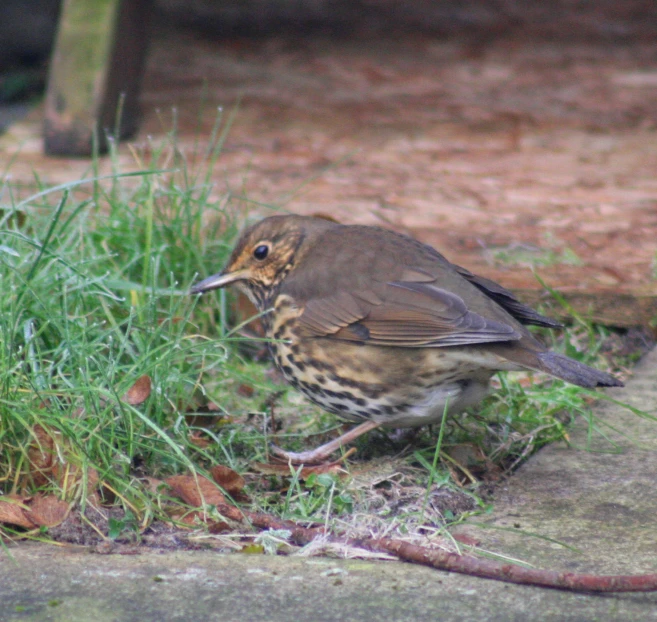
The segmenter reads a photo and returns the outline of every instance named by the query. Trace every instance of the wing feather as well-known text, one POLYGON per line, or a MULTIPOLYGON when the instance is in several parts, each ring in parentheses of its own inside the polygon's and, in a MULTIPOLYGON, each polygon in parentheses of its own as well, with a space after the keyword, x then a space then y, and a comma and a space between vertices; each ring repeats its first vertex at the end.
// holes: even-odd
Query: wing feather
POLYGON ((369 290, 354 292, 340 291, 329 297, 309 300, 299 318, 300 325, 307 336, 325 337, 370 344, 406 347, 437 347, 510 341, 520 339, 522 335, 510 325, 500 321, 484 317, 468 309, 464 301, 457 295, 427 282, 423 272, 417 271, 408 271, 408 276, 415 273, 416 281, 393 281, 381 286, 377 291, 369 290))

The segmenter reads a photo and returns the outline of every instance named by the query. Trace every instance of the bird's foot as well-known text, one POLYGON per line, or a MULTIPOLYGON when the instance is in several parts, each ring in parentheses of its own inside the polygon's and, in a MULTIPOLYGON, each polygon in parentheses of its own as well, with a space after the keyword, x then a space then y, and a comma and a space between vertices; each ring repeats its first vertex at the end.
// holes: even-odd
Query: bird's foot
POLYGON ((345 445, 353 441, 360 436, 380 426, 380 424, 373 421, 366 421, 343 434, 339 437, 312 450, 297 453, 293 452, 288 452, 274 445, 269 446, 272 455, 275 459, 296 465, 313 465, 320 464, 328 460, 333 453, 339 450, 345 445))

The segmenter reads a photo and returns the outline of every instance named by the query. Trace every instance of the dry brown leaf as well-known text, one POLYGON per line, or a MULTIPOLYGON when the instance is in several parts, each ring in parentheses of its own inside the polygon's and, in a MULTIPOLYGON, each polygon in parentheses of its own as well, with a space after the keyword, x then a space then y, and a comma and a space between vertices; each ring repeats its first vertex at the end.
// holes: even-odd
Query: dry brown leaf
POLYGON ((146 375, 141 376, 125 394, 122 399, 125 402, 134 406, 139 405, 146 401, 151 394, 152 384, 150 376, 146 375))
POLYGON ((97 489, 100 483, 100 478, 96 469, 89 467, 87 470, 87 493, 90 494, 97 489))
POLYGON ((475 547, 480 545, 481 541, 474 537, 467 534, 461 534, 457 533, 455 534, 451 534, 454 540, 461 543, 466 545, 475 547))
POLYGON ((31 497, 24 497, 13 494, 8 494, 0 498, 0 524, 9 524, 29 529, 33 529, 38 526, 27 516, 25 503, 31 497))
MULTIPOLYGON (((62 490, 64 496, 69 496, 80 483, 83 478, 83 469, 79 466, 68 463, 58 463, 53 466, 52 472, 53 478, 62 490)), ((87 493, 91 494, 98 488, 100 481, 97 471, 91 467, 86 470, 87 489, 87 493)))
MULTIPOLYGON (((88 506, 96 510, 101 510, 101 498, 98 492, 95 491, 88 494, 86 500, 88 506)), ((109 500, 105 496, 105 502, 111 504, 111 500, 109 500)))
POLYGON ((225 503, 225 497, 218 489, 215 484, 206 478, 201 476, 195 477, 188 475, 178 475, 167 478, 165 482, 171 489, 173 495, 178 497, 193 507, 201 507, 203 503, 214 505, 225 503))
POLYGON ((180 323, 184 321, 184 318, 177 316, 173 317, 169 317, 161 318, 157 321, 158 325, 162 325, 165 323, 169 323, 175 325, 180 323))
POLYGON ((0 219, 4 220, 3 227, 4 229, 9 225, 15 226, 20 229, 24 228, 27 220, 26 212, 18 210, 13 210, 9 211, 4 208, 0 208, 0 219))
POLYGON ((61 433, 37 423, 33 429, 34 439, 28 450, 30 469, 20 483, 23 488, 40 487, 50 483, 54 483, 61 487, 65 496, 78 486, 84 474, 86 478, 88 495, 94 492, 99 487, 99 477, 96 469, 88 468, 85 473, 81 467, 65 462, 61 462, 61 458, 67 459, 69 452, 69 443, 63 439, 61 433))
POLYGON ((450 456, 457 464, 457 466, 472 467, 480 466, 489 461, 487 457, 481 448, 472 443, 461 443, 444 448, 444 452, 450 456))
POLYGON ((232 531, 232 527, 228 523, 224 521, 214 521, 208 523, 208 532, 211 534, 219 534, 228 532, 232 531))
POLYGON ((220 485, 223 490, 230 495, 234 495, 242 491, 246 482, 243 477, 228 467, 223 465, 216 465, 210 470, 213 480, 220 485))
POLYGON ((213 428, 218 423, 226 418, 222 415, 218 415, 210 413, 192 412, 194 413, 187 413, 184 415, 187 426, 209 429, 213 428))
POLYGON ((53 430, 47 429, 43 426, 37 423, 33 428, 34 439, 28 450, 28 458, 32 468, 29 475, 35 487, 39 487, 48 483, 51 479, 54 461, 54 457, 56 453, 55 446, 55 438, 61 436, 53 430))
POLYGON ((191 529, 198 526, 203 520, 203 513, 197 510, 190 512, 172 511, 168 512, 170 518, 177 523, 176 526, 183 529, 187 528, 191 529))
POLYGON ((45 495, 37 494, 31 500, 27 502, 29 509, 23 511, 29 519, 38 526, 55 527, 64 521, 68 515, 70 508, 70 504, 57 498, 55 495, 45 495))
POLYGON ((162 491, 162 487, 166 484, 163 480, 153 477, 147 476, 142 479, 143 483, 144 482, 146 490, 147 490, 153 494, 157 494, 162 491))
POLYGON ((205 448, 212 444, 212 439, 208 438, 202 431, 198 430, 194 430, 188 434, 188 440, 194 445, 201 448, 205 448))
MULTIPOLYGON (((347 471, 344 470, 339 462, 331 462, 333 463, 322 464, 314 466, 303 466, 299 474, 299 479, 304 480, 314 474, 317 475, 327 473, 343 476, 347 475, 347 471)), ((290 466, 286 464, 256 463, 251 463, 252 468, 262 474, 268 475, 291 476, 290 466)))
POLYGON ((251 385, 245 384, 240 384, 236 391, 237 395, 243 397, 250 398, 255 394, 255 389, 251 385))
POLYGON ((178 522, 182 523, 191 527, 193 527, 205 522, 205 517, 204 513, 195 510, 182 515, 178 518, 178 522))

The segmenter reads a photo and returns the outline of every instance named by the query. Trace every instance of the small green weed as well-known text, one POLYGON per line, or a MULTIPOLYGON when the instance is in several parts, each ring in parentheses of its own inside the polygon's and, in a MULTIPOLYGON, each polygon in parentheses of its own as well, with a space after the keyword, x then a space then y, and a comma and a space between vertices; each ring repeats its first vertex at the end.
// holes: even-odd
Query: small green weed
POLYGON ((493 250, 491 255, 495 261, 506 265, 523 265, 533 267, 545 267, 557 265, 570 265, 577 266, 582 265, 582 260, 571 248, 565 247, 551 235, 545 235, 545 246, 540 247, 526 244, 514 244, 507 247, 493 250))

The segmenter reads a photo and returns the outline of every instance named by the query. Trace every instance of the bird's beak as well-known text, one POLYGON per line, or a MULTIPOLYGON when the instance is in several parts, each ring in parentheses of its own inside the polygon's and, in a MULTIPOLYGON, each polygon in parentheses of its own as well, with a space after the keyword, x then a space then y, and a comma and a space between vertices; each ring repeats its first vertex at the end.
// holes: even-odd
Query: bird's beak
POLYGON ((224 272, 213 275, 201 281, 190 288, 190 294, 198 294, 217 289, 241 280, 245 280, 247 278, 247 274, 245 270, 240 270, 226 273, 224 272))

